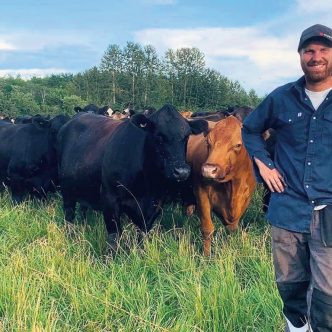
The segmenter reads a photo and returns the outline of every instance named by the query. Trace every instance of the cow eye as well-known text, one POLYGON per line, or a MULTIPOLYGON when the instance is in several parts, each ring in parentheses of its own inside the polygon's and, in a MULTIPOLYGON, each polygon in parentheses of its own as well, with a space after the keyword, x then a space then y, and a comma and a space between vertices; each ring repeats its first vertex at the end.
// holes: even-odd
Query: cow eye
POLYGON ((237 144, 233 147, 237 149, 241 147, 243 145, 239 143, 240 144, 237 144))

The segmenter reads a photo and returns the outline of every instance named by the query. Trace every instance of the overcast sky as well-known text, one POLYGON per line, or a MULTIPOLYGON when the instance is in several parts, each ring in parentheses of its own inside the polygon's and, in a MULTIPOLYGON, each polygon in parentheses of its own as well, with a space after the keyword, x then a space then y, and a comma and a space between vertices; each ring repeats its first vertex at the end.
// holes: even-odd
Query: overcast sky
POLYGON ((0 76, 19 74, 23 77, 48 75, 52 73, 70 72, 76 73, 99 65, 102 56, 109 44, 117 44, 122 47, 129 41, 153 45, 161 56, 168 48, 197 47, 204 53, 207 66, 216 69, 222 74, 233 80, 238 80, 246 90, 254 88, 260 97, 278 86, 297 79, 302 74, 296 49, 301 32, 309 26, 318 23, 332 27, 332 0, 245 0, 241 1, 233 0, 97 0, 0 0, 0 76))

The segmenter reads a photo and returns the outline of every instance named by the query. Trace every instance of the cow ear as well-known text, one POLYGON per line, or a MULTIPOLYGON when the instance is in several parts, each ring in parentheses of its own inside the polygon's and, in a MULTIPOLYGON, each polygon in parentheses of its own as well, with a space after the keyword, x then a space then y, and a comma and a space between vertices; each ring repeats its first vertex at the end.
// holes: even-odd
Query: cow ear
POLYGON ((149 131, 153 130, 153 123, 144 115, 140 113, 134 115, 130 118, 130 122, 139 128, 145 130, 145 131, 149 131))
POLYGON ((205 135, 207 134, 209 129, 208 122, 204 120, 189 120, 188 122, 190 127, 191 127, 192 134, 196 135, 202 133, 205 135))
POLYGON ((49 128, 51 124, 51 122, 40 116, 36 116, 32 118, 32 124, 36 126, 36 127, 40 129, 45 128, 49 128))

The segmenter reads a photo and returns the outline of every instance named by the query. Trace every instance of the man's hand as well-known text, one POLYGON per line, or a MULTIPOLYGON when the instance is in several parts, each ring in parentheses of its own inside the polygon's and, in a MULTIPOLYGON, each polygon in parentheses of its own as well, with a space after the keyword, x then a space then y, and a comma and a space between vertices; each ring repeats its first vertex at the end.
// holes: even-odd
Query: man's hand
POLYGON ((254 159, 259 169, 260 174, 271 192, 276 192, 280 193, 284 191, 286 184, 283 178, 276 168, 272 169, 268 168, 265 164, 255 157, 254 159))

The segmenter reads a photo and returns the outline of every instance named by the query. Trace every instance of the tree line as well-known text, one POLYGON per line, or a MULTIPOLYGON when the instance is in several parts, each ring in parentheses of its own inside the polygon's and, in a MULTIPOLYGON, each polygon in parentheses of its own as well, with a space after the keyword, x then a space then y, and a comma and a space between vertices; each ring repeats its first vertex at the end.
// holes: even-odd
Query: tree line
POLYGON ((24 80, 20 77, 0 78, 0 113, 12 116, 23 114, 34 114, 38 113, 55 114, 61 113, 72 114, 74 106, 82 106, 92 103, 102 106, 107 104, 114 109, 122 109, 129 106, 135 109, 140 109, 151 106, 158 108, 165 103, 171 103, 180 110, 215 110, 223 107, 239 105, 256 106, 261 100, 252 88, 248 93, 237 81, 232 81, 217 71, 206 66, 204 53, 196 48, 181 48, 176 50, 168 49, 163 56, 159 56, 155 48, 151 45, 143 46, 137 43, 129 42, 123 48, 115 44, 110 44, 101 59, 99 65, 77 74, 54 74, 44 78, 34 77, 28 80, 24 80))

